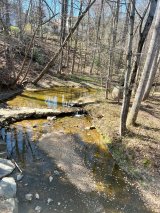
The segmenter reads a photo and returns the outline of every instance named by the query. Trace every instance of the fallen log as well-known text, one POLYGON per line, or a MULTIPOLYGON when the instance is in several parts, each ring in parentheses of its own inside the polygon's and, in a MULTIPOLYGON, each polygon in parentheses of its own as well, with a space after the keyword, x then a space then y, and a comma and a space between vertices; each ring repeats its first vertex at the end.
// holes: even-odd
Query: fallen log
POLYGON ((79 114, 85 113, 85 114, 87 113, 84 109, 80 108, 65 108, 57 110, 51 109, 32 108, 34 109, 24 107, 23 108, 11 109, 0 109, 0 126, 2 127, 6 125, 27 119, 34 119, 45 118, 48 116, 59 116, 57 117, 76 115, 74 114, 81 113, 79 114))

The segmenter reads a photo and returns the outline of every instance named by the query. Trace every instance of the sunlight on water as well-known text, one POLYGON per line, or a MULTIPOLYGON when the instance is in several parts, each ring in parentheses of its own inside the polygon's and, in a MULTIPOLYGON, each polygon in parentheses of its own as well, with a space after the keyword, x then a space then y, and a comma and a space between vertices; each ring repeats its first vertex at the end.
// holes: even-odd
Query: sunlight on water
POLYGON ((55 88, 51 90, 32 91, 26 91, 12 100, 8 101, 8 105, 18 107, 39 107, 44 108, 49 107, 47 108, 52 108, 56 109, 58 106, 63 107, 70 107, 75 101, 76 100, 81 97, 85 97, 91 94, 95 94, 95 90, 91 89, 81 88, 73 88, 59 87, 55 87, 55 88))

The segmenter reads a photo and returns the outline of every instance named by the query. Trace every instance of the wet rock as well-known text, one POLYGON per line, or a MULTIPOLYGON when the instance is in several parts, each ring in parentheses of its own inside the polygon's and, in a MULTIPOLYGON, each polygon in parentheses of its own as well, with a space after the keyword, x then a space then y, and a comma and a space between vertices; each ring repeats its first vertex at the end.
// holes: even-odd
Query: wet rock
POLYGON ((115 100, 119 102, 119 100, 123 98, 123 88, 119 86, 115 87, 114 87, 112 92, 112 96, 113 100, 115 100))
POLYGON ((48 198, 47 202, 48 206, 52 201, 53 203, 53 199, 49 198, 48 198))
POLYGON ((49 182, 52 182, 53 181, 53 177, 51 175, 49 178, 49 182))
POLYGON ((19 174, 17 174, 16 180, 19 181, 23 178, 23 176, 20 172, 19 174))
POLYGON ((3 178, 0 182, 0 196, 3 197, 8 198, 6 199, 11 198, 12 198, 16 196, 17 186, 16 188, 16 183, 14 179, 15 178, 10 177, 7 177, 3 178))
POLYGON ((56 170, 54 170, 54 174, 56 175, 60 175, 60 173, 56 170))
POLYGON ((35 209, 36 212, 40 213, 42 210, 43 209, 39 206, 36 206, 35 209))
POLYGON ((0 158, 0 178, 4 177, 11 173, 15 168, 15 166, 11 161, 6 159, 0 158))
POLYGON ((1 138, 0 141, 0 153, 3 152, 7 151, 6 150, 6 144, 1 138))
POLYGON ((31 201, 33 199, 33 195, 30 193, 29 193, 25 195, 25 199, 29 201, 31 201))
POLYGON ((58 206, 62 204, 60 202, 56 203, 58 204, 58 206))
POLYGON ((85 130, 90 130, 90 127, 86 127, 85 130))
POLYGON ((18 213, 18 202, 16 198, 11 198, 7 199, 1 199, 0 202, 0 212, 5 213, 18 213))
POLYGON ((35 196, 36 199, 39 199, 40 198, 38 193, 36 193, 35 196))
POLYGON ((56 120, 56 116, 49 116, 48 115, 47 120, 51 121, 56 120))

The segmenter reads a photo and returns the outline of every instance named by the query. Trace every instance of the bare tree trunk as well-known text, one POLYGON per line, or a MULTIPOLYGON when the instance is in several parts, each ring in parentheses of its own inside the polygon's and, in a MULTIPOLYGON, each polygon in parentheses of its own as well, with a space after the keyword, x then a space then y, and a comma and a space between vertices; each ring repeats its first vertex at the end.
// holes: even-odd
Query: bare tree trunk
POLYGON ((114 55, 116 43, 117 37, 117 30, 119 19, 120 0, 117 0, 115 10, 113 10, 113 27, 111 23, 111 41, 110 52, 109 61, 107 77, 106 84, 106 99, 108 99, 108 94, 111 86, 110 85, 112 79, 112 75, 114 67, 115 63, 114 65, 115 59, 114 60, 115 56, 114 55))
POLYGON ((138 44, 137 53, 135 61, 133 65, 133 70, 132 70, 129 82, 129 86, 128 88, 127 95, 123 97, 125 97, 125 99, 123 101, 122 111, 123 116, 121 115, 122 116, 121 120, 120 135, 122 135, 125 133, 126 129, 126 123, 129 110, 130 101, 131 99, 132 89, 135 82, 135 79, 139 65, 141 56, 142 48, 143 50, 144 43, 146 39, 152 23, 155 13, 155 12, 157 5, 157 0, 151 0, 150 6, 150 10, 148 14, 148 16, 144 27, 142 32, 140 34, 140 38, 138 44), (122 120, 123 117, 123 122, 122 120))
POLYGON ((128 48, 127 59, 127 70, 125 74, 124 90, 123 95, 123 100, 121 112, 120 125, 120 136, 122 136, 124 135, 126 131, 126 127, 127 113, 126 113, 129 107, 128 104, 129 103, 125 100, 128 98, 129 86, 129 79, 131 72, 132 55, 133 39, 134 26, 135 18, 135 8, 136 0, 132 0, 131 7, 130 21, 129 38, 128 48))
POLYGON ((99 33, 100 29, 101 21, 102 13, 104 2, 104 0, 101 0, 101 5, 98 18, 97 30, 96 33, 95 48, 96 48, 93 53, 93 57, 91 66, 90 70, 90 74, 92 74, 95 61, 96 53, 98 46, 99 37, 101 37, 99 35, 100 31, 99 33))
POLYGON ((146 85, 146 83, 148 80, 149 76, 153 63, 155 56, 156 58, 156 54, 157 44, 156 46, 157 37, 159 36, 160 32, 160 12, 159 14, 160 8, 160 0, 158 0, 157 10, 155 18, 155 23, 151 40, 149 48, 147 55, 146 61, 144 67, 141 77, 140 81, 135 97, 131 110, 129 116, 128 123, 134 125, 136 121, 141 103, 144 93, 146 85))
MULTIPOLYGON (((60 45, 62 45, 65 39, 66 33, 67 16, 68 14, 68 0, 63 0, 62 2, 61 17, 61 32, 60 41, 60 45)), ((59 72, 61 74, 63 63, 64 58, 63 60, 63 58, 64 52, 62 49, 60 56, 59 72)))
POLYGON ((156 56, 153 63, 148 79, 145 90, 143 97, 143 101, 147 99, 149 96, 152 86, 153 83, 157 72, 158 72, 160 61, 160 39, 159 37, 157 44, 158 47, 157 48, 156 56))
POLYGON ((59 49, 51 59, 41 72, 36 79, 34 79, 33 83, 35 83, 35 84, 43 77, 45 73, 47 73, 50 67, 54 65, 55 61, 58 57, 68 41, 71 37, 79 25, 81 21, 90 8, 95 2, 96 0, 91 1, 91 0, 89 2, 89 3, 86 8, 78 18, 78 19, 74 26, 71 30, 69 34, 68 35, 59 49))

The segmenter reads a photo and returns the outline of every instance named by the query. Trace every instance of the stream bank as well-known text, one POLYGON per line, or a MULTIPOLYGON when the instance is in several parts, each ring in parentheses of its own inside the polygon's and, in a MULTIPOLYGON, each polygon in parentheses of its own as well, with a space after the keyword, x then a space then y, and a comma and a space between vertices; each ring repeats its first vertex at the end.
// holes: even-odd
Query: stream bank
POLYGON ((93 120, 94 124, 99 132, 103 135, 105 139, 108 144, 109 149, 113 157, 122 170, 126 172, 133 180, 146 206, 150 208, 154 212, 160 213, 160 159, 160 127, 160 107, 159 103, 160 97, 158 92, 152 97, 143 103, 139 114, 138 121, 137 125, 133 127, 129 127, 129 131, 124 138, 119 138, 119 132, 120 114, 121 104, 118 104, 112 100, 107 101, 102 98, 105 94, 98 94, 97 99, 101 100, 101 104, 90 105, 85 107, 85 110, 88 111, 93 120))
MULTIPOLYGON (((33 212, 37 211, 48 212, 93 212, 128 213, 133 212, 138 213, 148 213, 151 211, 145 207, 137 191, 117 165, 110 154, 104 141, 102 136, 95 129, 91 119, 83 115, 77 114, 69 117, 59 118, 52 120, 41 119, 35 120, 25 120, 14 124, 7 128, 3 128, 1 131, 3 138, 6 141, 9 157, 15 159, 23 170, 23 180, 17 181, 18 187, 17 195, 19 200, 19 212, 33 212)), ((27 106, 27 104, 43 108, 49 107, 57 110, 59 106, 65 108, 76 99, 83 96, 84 98, 88 97, 88 91, 81 91, 77 90, 78 94, 74 91, 61 90, 59 91, 51 91, 50 96, 48 90, 25 95, 23 94, 8 102, 9 105, 15 107, 21 104, 27 106), (37 93, 38 98, 34 97, 37 93)), ((95 103, 89 106, 98 107, 95 103)), ((17 172, 12 175, 16 178, 17 172)))

